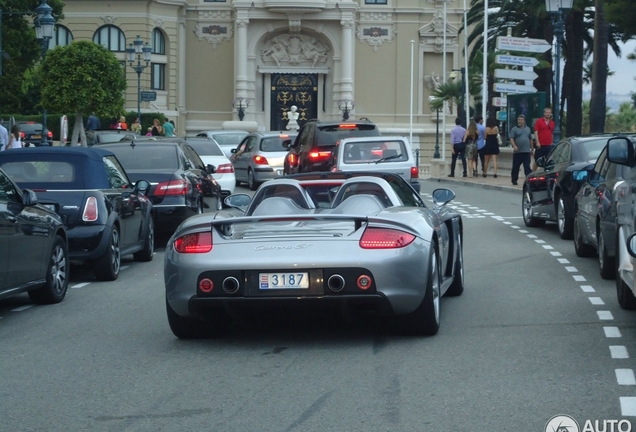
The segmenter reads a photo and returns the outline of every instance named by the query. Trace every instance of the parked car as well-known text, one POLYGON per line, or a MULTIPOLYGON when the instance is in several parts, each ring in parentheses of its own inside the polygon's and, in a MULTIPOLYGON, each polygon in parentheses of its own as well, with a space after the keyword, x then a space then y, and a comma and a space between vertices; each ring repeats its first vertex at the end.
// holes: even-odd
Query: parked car
POLYGON ((380 171, 398 174, 406 181, 419 193, 420 191, 419 170, 409 142, 406 138, 399 136, 383 136, 379 137, 368 137, 344 138, 336 147, 334 158, 334 164, 332 170, 349 172, 362 171, 380 171))
POLYGON ((303 125, 294 141, 287 140, 285 144, 289 150, 284 163, 284 174, 290 174, 317 171, 330 171, 333 165, 333 151, 340 140, 351 137, 362 137, 381 136, 380 132, 376 125, 367 119, 360 119, 346 122, 325 122, 318 120, 311 120, 303 125))
POLYGON ((59 214, 67 230, 70 260, 90 262, 98 280, 116 280, 119 274, 122 256, 133 254, 137 261, 149 261, 153 259, 154 231, 152 216, 152 205, 144 193, 150 185, 146 180, 133 184, 117 158, 112 152, 99 148, 69 147, 39 147, 18 149, 0 153, 0 167, 21 187, 36 190, 41 203, 59 214))
POLYGON ((231 156, 231 150, 236 148, 239 144, 249 132, 241 130, 209 130, 200 132, 196 136, 198 137, 211 138, 215 140, 229 159, 231 156))
POLYGON ((67 292, 70 266, 68 251, 67 234, 61 219, 55 212, 40 204, 35 193, 27 189, 21 190, 4 171, 0 170, 0 242, 0 299, 27 291, 31 300, 36 303, 57 303, 63 300, 67 292))
POLYGON ((251 190, 256 190, 260 184, 265 181, 282 175, 284 168, 284 160, 289 150, 282 145, 285 140, 294 139, 298 134, 275 131, 268 132, 255 132, 246 136, 240 144, 236 148, 232 150, 232 161, 234 165, 237 186, 242 182, 246 182, 251 190))
MULTIPOLYGON (((375 312, 389 317, 395 330, 402 333, 428 335, 437 333, 440 323, 440 300, 443 295, 461 295, 464 289, 463 228, 461 215, 445 205, 455 197, 449 189, 433 190, 434 208, 429 208, 407 182, 395 174, 329 172, 304 174, 270 180, 261 185, 245 216, 220 218, 215 215, 203 215, 190 218, 179 227, 166 247, 164 269, 168 323, 178 338, 210 337, 221 331, 232 315, 265 311, 275 307, 299 309, 335 306, 340 310, 375 312), (333 193, 332 207, 325 208, 311 197, 321 196, 325 189, 333 193)), ((231 203, 251 201, 248 195, 236 194, 225 199, 231 203)))
POLYGON ((610 162, 607 158, 607 146, 601 153, 592 169, 573 173, 576 180, 582 179, 583 183, 575 198, 575 216, 573 230, 575 252, 580 257, 597 255, 601 277, 608 279, 614 279, 616 272, 615 260, 616 252, 616 238, 617 204, 621 198, 627 195, 629 186, 625 180, 629 178, 629 167, 610 162))
POLYGON ((92 130, 86 131, 87 146, 90 147, 95 145, 99 145, 109 143, 118 142, 124 140, 133 140, 139 137, 139 136, 128 130, 118 129, 105 129, 103 130, 92 130))
POLYGON ((222 194, 220 185, 213 177, 216 168, 210 165, 206 166, 193 148, 182 138, 165 139, 104 144, 99 147, 113 152, 121 162, 132 180, 145 179, 151 183, 147 194, 153 205, 156 230, 172 232, 182 221, 193 215, 222 209, 222 194))
POLYGON ((571 239, 573 235, 574 216, 575 212, 574 199, 581 186, 582 182, 573 178, 573 171, 591 169, 608 140, 609 135, 590 135, 584 136, 568 137, 557 143, 547 157, 539 157, 537 161, 538 169, 527 176, 523 184, 522 201, 522 215, 526 226, 531 227, 543 226, 546 221, 557 222, 559 234, 564 239, 571 239))
POLYGON ((634 254, 636 244, 632 235, 636 230, 636 160, 634 148, 636 141, 633 136, 628 136, 611 138, 607 144, 607 159, 611 162, 629 168, 629 174, 625 180, 627 185, 623 194, 617 199, 616 246, 616 285, 618 302, 623 309, 636 310, 636 290, 634 266, 635 261, 634 254))
POLYGON ((215 166, 214 178, 221 187, 221 192, 223 196, 228 196, 234 193, 235 187, 237 184, 234 166, 215 140, 211 138, 189 137, 184 140, 197 152, 205 166, 210 165, 215 166))
MULTIPOLYGON (((31 121, 18 121, 14 123, 17 124, 20 131, 21 139, 25 147, 36 146, 42 146, 42 125, 43 124, 31 121)), ((46 146, 53 146, 53 136, 52 131, 48 130, 47 133, 47 138, 44 144, 46 146)), ((2 121, 2 124, 10 134, 11 125, 11 121, 2 121)))

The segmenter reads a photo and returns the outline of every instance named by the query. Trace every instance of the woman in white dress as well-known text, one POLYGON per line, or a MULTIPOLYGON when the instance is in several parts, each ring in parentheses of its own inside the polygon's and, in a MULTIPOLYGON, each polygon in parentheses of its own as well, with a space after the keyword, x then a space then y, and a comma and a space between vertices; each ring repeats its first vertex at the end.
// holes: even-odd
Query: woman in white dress
POLYGON ((13 125, 11 132, 9 135, 9 142, 6 148, 8 149, 11 148, 21 148, 23 147, 23 143, 22 143, 19 129, 17 125, 13 125))

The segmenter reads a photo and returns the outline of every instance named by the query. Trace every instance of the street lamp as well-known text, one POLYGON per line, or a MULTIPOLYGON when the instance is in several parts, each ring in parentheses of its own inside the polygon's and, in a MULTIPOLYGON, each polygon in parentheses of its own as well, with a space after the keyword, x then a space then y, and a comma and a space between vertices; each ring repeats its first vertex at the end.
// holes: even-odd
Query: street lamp
POLYGON ((140 105, 141 99, 141 81, 140 77, 143 70, 147 67, 151 57, 151 47, 141 39, 139 35, 137 35, 136 39, 126 48, 127 60, 129 64, 137 74, 138 78, 138 83, 137 118, 141 119, 140 105), (143 60, 145 61, 145 65, 141 64, 142 52, 143 54, 143 60), (134 66, 135 57, 138 63, 134 66))
MULTIPOLYGON (((53 36, 55 21, 51 14, 52 9, 46 2, 46 0, 41 0, 41 4, 35 9, 37 15, 34 21, 37 39, 41 42, 41 50, 42 62, 45 59, 47 51, 49 47, 49 43, 53 36)), ((46 109, 42 108, 43 118, 41 140, 41 145, 48 145, 48 134, 46 113, 46 109)))
POLYGON ((237 109, 237 113, 240 121, 243 121, 245 115, 245 111, 249 106, 249 100, 247 99, 239 98, 234 100, 233 99, 232 104, 233 108, 237 109))
POLYGON ((559 142, 561 137, 560 116, 560 101, 561 69, 560 64, 561 52, 561 48, 564 32, 564 17, 563 12, 566 12, 573 7, 573 0, 545 0, 546 4, 546 10, 550 15, 555 35, 557 40, 556 49, 555 95, 554 102, 554 116, 555 128, 553 134, 553 142, 559 142))
POLYGON ((440 158, 439 137, 439 108, 437 108, 436 111, 436 136, 434 152, 433 158, 435 159, 439 159, 440 158))
POLYGON ((466 123, 465 124, 468 128, 469 120, 469 113, 466 106, 464 106, 466 89, 465 77, 466 69, 463 67, 459 69, 452 69, 450 76, 452 79, 456 78, 456 74, 453 72, 461 72, 461 88, 460 103, 461 109, 465 111, 465 119, 466 123))
POLYGON ((344 121, 348 120, 350 112, 355 106, 354 101, 346 99, 345 100, 338 102, 338 107, 342 112, 342 120, 344 121))

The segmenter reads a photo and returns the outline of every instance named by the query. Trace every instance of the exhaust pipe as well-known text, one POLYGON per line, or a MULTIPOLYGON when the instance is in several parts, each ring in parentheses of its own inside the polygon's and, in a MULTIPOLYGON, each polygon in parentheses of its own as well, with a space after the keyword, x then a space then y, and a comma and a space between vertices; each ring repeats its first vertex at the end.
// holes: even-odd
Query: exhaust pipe
POLYGON ((227 277, 223 280, 222 285, 222 287, 225 292, 229 294, 233 294, 237 292, 240 286, 239 281, 234 277, 227 277))
POLYGON ((342 290, 345 286, 345 281, 344 279, 341 275, 335 274, 329 277, 327 282, 328 288, 334 292, 338 292, 342 290))

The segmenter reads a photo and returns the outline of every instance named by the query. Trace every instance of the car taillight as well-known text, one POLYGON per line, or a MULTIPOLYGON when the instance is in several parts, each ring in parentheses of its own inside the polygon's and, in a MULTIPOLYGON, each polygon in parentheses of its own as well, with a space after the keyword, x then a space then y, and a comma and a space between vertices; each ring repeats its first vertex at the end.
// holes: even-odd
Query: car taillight
POLYGON ((331 152, 330 150, 326 151, 321 151, 316 149, 312 149, 309 153, 309 159, 313 162, 325 161, 329 160, 331 156, 331 152))
POLYGON ((24 132, 20 131, 20 136, 22 140, 23 138, 24 140, 25 136, 24 132))
POLYGON ((216 169, 216 174, 231 173, 235 173, 233 165, 230 163, 228 164, 223 164, 219 165, 216 169))
POLYGON ((53 136, 52 131, 48 131, 47 136, 47 137, 52 139, 53 136))
POLYGON ((412 168, 411 166, 411 179, 418 179, 419 177, 419 169, 417 166, 413 166, 412 168))
POLYGON ((288 161, 290 166, 295 166, 297 162, 297 158, 296 154, 292 153, 288 155, 288 161))
POLYGON ((98 210, 96 197, 90 196, 86 201, 83 211, 82 220, 86 222, 92 222, 97 220, 98 216, 98 210))
POLYGON ((255 163, 260 165, 264 165, 268 164, 268 162, 266 158, 260 155, 255 155, 253 158, 253 159, 255 163))
POLYGON ((157 185, 155 189, 153 194, 156 196, 173 195, 186 195, 190 189, 190 183, 185 180, 181 179, 179 180, 174 180, 167 182, 162 182, 157 185))
POLYGON ((355 124, 340 124, 338 127, 342 129, 356 129, 357 127, 357 125, 355 124))
POLYGON ((177 238, 174 242, 175 251, 179 253, 206 253, 212 250, 213 246, 212 239, 212 232, 202 232, 200 233, 194 233, 185 235, 177 238))
POLYGON ((388 249, 405 247, 414 241, 415 237, 414 235, 398 230, 385 228, 367 228, 361 238, 359 243, 361 248, 366 249, 388 249))

